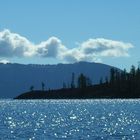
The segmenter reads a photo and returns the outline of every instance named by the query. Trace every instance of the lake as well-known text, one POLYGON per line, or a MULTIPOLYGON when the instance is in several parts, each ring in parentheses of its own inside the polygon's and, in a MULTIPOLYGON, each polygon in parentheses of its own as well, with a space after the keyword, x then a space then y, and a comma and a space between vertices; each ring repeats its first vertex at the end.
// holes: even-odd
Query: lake
POLYGON ((116 140, 140 140, 140 100, 135 99, 133 100, 118 100, 120 99, 114 100, 115 99, 109 100, 100 100, 0 100, 0 139, 9 140, 7 139, 28 140, 53 140, 57 139, 58 140, 67 139, 72 140, 70 139, 83 140, 116 140))

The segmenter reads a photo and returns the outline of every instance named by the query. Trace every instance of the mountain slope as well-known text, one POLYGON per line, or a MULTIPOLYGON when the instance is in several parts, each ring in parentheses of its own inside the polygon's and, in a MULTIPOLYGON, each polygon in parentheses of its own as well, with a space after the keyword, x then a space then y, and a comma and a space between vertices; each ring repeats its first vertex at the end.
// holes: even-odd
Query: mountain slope
POLYGON ((92 79, 93 84, 97 84, 102 76, 104 78, 109 75, 109 71, 110 73, 111 66, 106 65, 104 64, 94 63, 82 62, 78 62, 80 63, 68 64, 48 65, 37 65, 33 64, 29 65, 17 64, 0 64, 0 98, 11 98, 15 97, 21 93, 29 91, 30 86, 34 86, 36 90, 41 89, 41 83, 44 82, 45 84, 45 88, 49 88, 54 89, 62 88, 64 82, 68 85, 70 85, 72 74, 74 71, 75 75, 75 79, 77 78, 80 73, 82 73, 92 79))

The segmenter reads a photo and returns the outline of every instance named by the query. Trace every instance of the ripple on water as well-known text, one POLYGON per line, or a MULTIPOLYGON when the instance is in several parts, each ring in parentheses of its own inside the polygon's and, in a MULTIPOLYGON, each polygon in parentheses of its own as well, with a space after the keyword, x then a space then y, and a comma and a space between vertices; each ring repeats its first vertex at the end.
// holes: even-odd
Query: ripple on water
POLYGON ((0 138, 7 139, 31 139, 29 140, 36 139, 75 139, 115 139, 113 140, 120 139, 124 140, 131 139, 139 139, 140 135, 140 100, 27 100, 29 101, 23 100, 0 100, 0 138))

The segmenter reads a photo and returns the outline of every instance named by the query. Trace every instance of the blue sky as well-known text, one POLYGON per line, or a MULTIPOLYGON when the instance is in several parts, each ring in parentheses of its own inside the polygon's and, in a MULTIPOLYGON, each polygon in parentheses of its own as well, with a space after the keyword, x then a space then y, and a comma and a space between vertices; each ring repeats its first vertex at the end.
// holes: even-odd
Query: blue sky
POLYGON ((9 52, 11 53, 4 52, 9 50, 13 44, 7 44, 5 37, 4 44, 0 42, 0 48, 4 46, 8 48, 7 50, 0 49, 1 53, 0 54, 0 60, 9 60, 10 62, 25 63, 33 63, 48 64, 68 62, 69 63, 83 60, 100 62, 111 65, 116 66, 120 68, 129 68, 132 64, 137 65, 138 61, 140 61, 140 54, 139 56, 140 48, 140 0, 131 1, 133 0, 68 0, 70 1, 62 0, 26 0, 22 1, 16 0, 8 1, 10 0, 0 0, 0 27, 1 37, 5 34, 11 39, 14 34, 17 34, 20 43, 25 41, 24 50, 30 51, 30 56, 24 55, 28 52, 21 53, 21 49, 23 52, 23 47, 20 49, 9 52), (38 49, 32 53, 32 49, 28 48, 28 44, 33 47, 37 47, 38 49), (106 47, 105 44, 109 44, 113 42, 113 46, 108 45, 106 47), (120 43, 125 43, 116 46, 116 49, 114 45, 120 43), (59 47, 59 53, 56 54, 56 51, 59 47), (25 39, 21 40, 23 36, 25 39), (43 45, 40 43, 44 41, 43 45), (89 44, 93 44, 90 47, 89 44), (114 49, 112 53, 112 48, 114 49), (89 55, 90 49, 91 51, 89 55))

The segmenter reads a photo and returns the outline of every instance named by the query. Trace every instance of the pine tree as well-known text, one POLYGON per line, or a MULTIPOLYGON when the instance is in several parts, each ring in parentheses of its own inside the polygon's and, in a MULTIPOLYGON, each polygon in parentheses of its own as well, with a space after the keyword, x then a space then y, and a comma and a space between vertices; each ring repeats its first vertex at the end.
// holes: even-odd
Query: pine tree
POLYGON ((110 83, 113 84, 115 80, 115 70, 116 69, 112 68, 110 70, 110 83))
POLYGON ((103 78, 101 76, 100 80, 99 84, 100 83, 101 86, 103 83, 103 78))
POLYGON ((72 73, 71 86, 71 88, 75 88, 75 75, 76 74, 72 73))
POLYGON ((44 82, 41 83, 42 87, 42 91, 44 91, 45 86, 44 82))
POLYGON ((86 82, 88 87, 91 86, 92 86, 92 82, 90 78, 88 77, 86 77, 86 82))
POLYGON ((79 77, 78 78, 78 88, 84 88, 88 87, 92 85, 92 83, 91 79, 87 77, 83 74, 81 73, 79 77))
POLYGON ((86 78, 83 74, 79 74, 81 75, 78 77, 78 88, 86 88, 87 87, 86 78))
POLYGON ((30 87, 30 91, 33 91, 34 90, 34 86, 33 85, 30 87))

